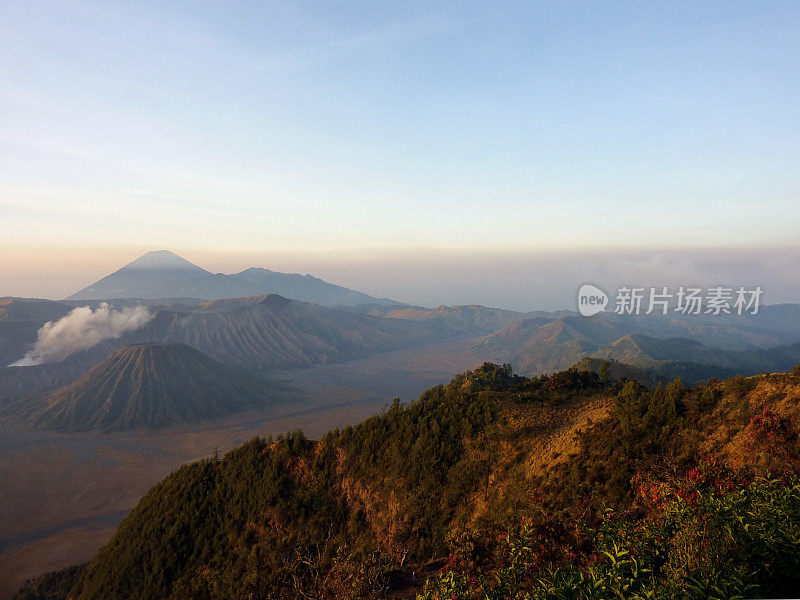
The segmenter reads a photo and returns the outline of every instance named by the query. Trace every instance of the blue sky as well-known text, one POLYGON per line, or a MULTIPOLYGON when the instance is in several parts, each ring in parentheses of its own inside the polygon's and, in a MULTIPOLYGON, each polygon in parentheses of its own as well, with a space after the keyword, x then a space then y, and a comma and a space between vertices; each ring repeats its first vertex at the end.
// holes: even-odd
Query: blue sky
POLYGON ((116 3, 23 1, 0 4, 0 246, 18 254, 93 248, 120 251, 160 248, 248 255, 313 251, 345 257, 356 249, 390 253, 395 250, 548 251, 576 248, 793 246, 800 226, 800 6, 797 2, 653 3, 430 3, 116 3))

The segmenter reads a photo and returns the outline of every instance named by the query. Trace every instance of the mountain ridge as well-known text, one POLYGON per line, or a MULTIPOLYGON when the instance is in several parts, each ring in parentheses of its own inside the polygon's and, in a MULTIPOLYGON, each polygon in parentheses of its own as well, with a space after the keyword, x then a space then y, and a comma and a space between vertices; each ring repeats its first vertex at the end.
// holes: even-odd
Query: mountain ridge
POLYGON ((211 300, 276 293, 294 299, 330 306, 349 306, 372 303, 383 305, 402 305, 398 302, 387 298, 378 298, 328 282, 314 276, 283 273, 257 267, 252 267, 235 274, 212 273, 167 250, 147 252, 119 269, 69 296, 66 300, 98 300, 128 298, 154 299, 159 298, 196 298, 202 300, 211 300))
MULTIPOLYGON (((421 323, 382 318, 285 298, 274 294, 201 302, 194 305, 155 305, 152 309, 152 318, 140 328, 126 332, 119 337, 102 341, 90 348, 75 352, 62 361, 27 367, 0 367, 0 400, 25 396, 67 383, 123 346, 147 342, 187 344, 229 367, 250 372, 295 369, 340 362, 433 343, 439 334, 421 323)), ((0 319, 0 354, 15 360, 29 350, 36 339, 36 328, 24 321, 10 323, 16 340, 4 347, 2 336, 5 324, 0 319)), ((43 306, 48 311, 69 309, 59 303, 49 302, 43 306)))
MULTIPOLYGON (((407 407, 397 402, 380 414, 312 441, 299 432, 250 441, 226 454, 180 467, 146 494, 88 565, 43 578, 39 584, 52 600, 191 599, 244 597, 298 599, 472 598, 602 598, 641 591, 640 597, 686 597, 687 572, 692 573, 693 599, 707 598, 710 585, 757 597, 795 597, 800 588, 800 529, 790 525, 800 518, 800 454, 797 449, 799 373, 715 381, 689 389, 677 381, 649 392, 632 380, 623 385, 604 385, 596 375, 572 369, 532 380, 513 375, 509 368, 486 364, 425 392, 407 407)), ((23 591, 17 600, 38 598, 23 591)))
MULTIPOLYGON (((796 329, 784 326, 787 314, 799 315, 800 309, 795 306, 776 308, 778 318, 775 330, 763 327, 770 321, 772 311, 767 307, 756 323, 745 318, 738 321, 691 318, 683 319, 670 317, 626 318, 606 313, 588 317, 572 315, 554 319, 540 318, 527 319, 513 324, 484 337, 475 344, 475 349, 487 353, 486 360, 512 363, 524 376, 552 372, 567 368, 586 357, 611 358, 624 362, 643 358, 646 353, 638 346, 645 343, 652 352, 671 354, 669 360, 708 364, 712 362, 726 368, 739 368, 745 364, 750 372, 759 371, 754 362, 745 360, 747 355, 757 358, 762 368, 770 368, 770 349, 775 350, 772 357, 784 361, 776 364, 774 370, 789 368, 779 350, 790 350, 800 337, 796 329)), ((657 360, 647 355, 647 361, 657 360)))

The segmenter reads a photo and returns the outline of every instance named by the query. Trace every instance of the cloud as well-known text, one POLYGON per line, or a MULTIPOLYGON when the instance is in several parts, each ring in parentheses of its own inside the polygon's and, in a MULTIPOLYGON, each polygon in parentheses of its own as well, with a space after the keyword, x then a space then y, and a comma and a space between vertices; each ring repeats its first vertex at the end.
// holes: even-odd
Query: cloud
POLYGON ((40 328, 34 348, 23 357, 7 366, 12 367, 31 366, 63 360, 76 351, 88 349, 104 340, 118 338, 125 332, 137 329, 146 324, 152 317, 147 308, 142 306, 113 309, 106 303, 101 303, 95 311, 88 306, 76 308, 60 320, 48 322, 40 328))

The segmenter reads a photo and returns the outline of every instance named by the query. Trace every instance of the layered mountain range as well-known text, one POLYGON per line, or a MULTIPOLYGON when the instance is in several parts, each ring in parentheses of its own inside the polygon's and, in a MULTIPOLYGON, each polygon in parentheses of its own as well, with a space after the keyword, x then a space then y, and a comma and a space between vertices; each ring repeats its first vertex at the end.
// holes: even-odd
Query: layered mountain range
MULTIPOLYGON (((586 357, 613 360, 646 370, 655 368, 664 373, 670 372, 669 363, 685 363, 717 367, 720 378, 737 372, 744 374, 786 370, 800 360, 800 321, 785 324, 785 314, 791 309, 800 318, 800 308, 796 304, 764 308, 758 320, 744 318, 719 322, 709 318, 678 318, 658 317, 624 318, 605 313, 591 317, 569 316, 553 319, 542 317, 522 320, 489 335, 477 342, 476 347, 494 358, 510 363, 522 374, 531 375, 567 368, 586 357), (770 320, 771 313, 776 314, 776 320, 770 320)), ((707 377, 714 369, 706 368, 697 371, 707 377)), ((690 377, 694 382, 705 377, 690 377)))
POLYGON ((384 298, 376 298, 360 292, 326 282, 314 276, 282 273, 263 268, 250 268, 235 274, 212 273, 166 250, 160 250, 147 253, 116 271, 70 296, 67 300, 87 300, 133 298, 147 299, 168 298, 186 298, 212 300, 260 295, 271 293, 328 306, 348 306, 370 303, 396 305, 400 303, 384 298))
MULTIPOLYGON (((566 311, 523 313, 479 306, 400 307, 396 308, 370 304, 345 309, 325 307, 272 294, 214 301, 110 300, 112 309, 144 303, 153 317, 142 326, 73 353, 63 360, 27 367, 0 367, 0 400, 38 393, 70 382, 123 346, 146 342, 186 344, 229 367, 264 374, 377 356, 384 353, 445 343, 453 350, 469 347, 483 359, 510 363, 520 374, 531 375, 567 368, 587 357, 613 360, 664 375, 697 372, 689 381, 715 376, 714 367, 720 376, 784 370, 800 359, 798 352, 800 309, 797 305, 765 307, 757 319, 718 321, 708 318, 622 318, 608 313, 586 318, 566 311), (786 321, 791 312, 797 315, 797 321, 786 321), (676 372, 669 363, 682 363, 676 372), (685 364, 706 366, 699 370, 685 364)), ((97 302, 6 299, 0 304, 0 358, 5 366, 19 359, 32 348, 40 328, 48 321, 58 321, 79 305, 99 306, 97 302)))
MULTIPOLYGON (((510 363, 518 373, 529 376, 566 369, 582 361, 585 368, 600 369, 605 361, 614 363, 614 372, 635 372, 639 379, 653 383, 680 375, 687 383, 715 377, 786 370, 800 359, 800 305, 765 306, 757 315, 741 316, 680 315, 631 317, 606 312, 587 318, 568 311, 526 313, 476 305, 425 307, 399 305, 305 276, 280 274, 264 269, 249 269, 235 275, 213 274, 167 251, 150 252, 68 299, 60 301, 13 298, 0 299, 0 360, 3 365, 32 365, 0 367, 0 405, 41 395, 72 383, 128 345, 137 344, 182 344, 227 368, 270 382, 283 372, 376 357, 398 351, 429 347, 441 354, 468 351, 481 360, 510 363), (94 339, 106 324, 93 323, 90 329, 69 330, 75 320, 91 318, 91 311, 101 311, 110 318, 134 307, 146 307, 145 319, 94 339), (55 334, 64 331, 57 354, 45 351, 55 334), (20 360, 34 349, 35 359, 20 360), (220 295, 233 295, 219 300, 203 300, 220 295), (76 340, 81 341, 73 348, 62 347, 76 340), (271 293, 249 295, 257 290, 271 293)), ((112 385, 107 397, 114 397, 112 385)))
MULTIPOLYGON (((101 341, 90 347, 76 351, 60 361, 30 366, 0 368, 0 399, 35 394, 72 381, 85 371, 123 346, 150 342, 187 345, 232 368, 260 374, 273 370, 299 368, 360 358, 390 351, 433 343, 437 333, 416 322, 379 318, 287 299, 276 294, 187 305, 150 305, 151 318, 141 327, 101 341)), ((51 301, 16 301, 7 305, 7 333, 0 344, 5 358, 17 359, 30 349, 36 340, 35 330, 45 323, 27 319, 36 304, 49 316, 55 309, 51 301), (12 307, 25 305, 24 317, 14 321, 12 307)), ((65 306, 62 311, 66 314, 71 307, 65 306)))
MULTIPOLYGON (((725 461, 729 468, 752 462, 769 474, 776 466, 796 466, 798 373, 736 377, 788 370, 800 361, 800 305, 765 306, 757 315, 581 316, 571 311, 521 312, 475 305, 424 307, 400 305, 312 278, 253 268, 234 275, 212 274, 167 252, 149 253, 65 301, 0 298, 0 360, 0 384, 0 414, 3 430, 39 438, 114 439, 99 432, 171 427, 254 409, 261 420, 271 408, 298 400, 297 390, 281 382, 306 377, 314 384, 365 363, 396 380, 421 367, 403 365, 402 356, 467 356, 493 362, 428 391, 406 408, 397 401, 383 413, 356 426, 332 431, 317 443, 299 433, 249 443, 225 456, 182 467, 147 495, 90 563, 45 577, 22 591, 20 598, 410 598, 471 597, 459 586, 460 566, 474 560, 469 572, 489 569, 486 581, 504 582, 506 549, 492 546, 517 518, 531 522, 516 511, 533 497, 560 511, 559 520, 541 525, 537 549, 584 524, 587 511, 616 503, 628 518, 637 476, 660 477, 664 471, 655 459, 666 454, 692 479, 704 461, 725 461), (756 448, 752 441, 766 431, 768 446, 756 448), (775 434, 780 436, 780 461, 773 460, 775 434), (21 429, 54 430, 62 434, 27 432, 21 429), (437 576, 449 551, 448 571, 437 576), (436 587, 422 591, 425 577, 436 587)), ((680 547, 672 554, 654 554, 648 570, 685 568, 680 547)), ((679 583, 662 579, 641 597, 669 597, 679 583)), ((638 513, 619 532, 611 551, 628 541, 638 513)), ((598 560, 588 557, 572 574, 581 578, 598 560)), ((747 535, 729 547, 734 564, 747 535)), ((658 508, 647 521, 678 514, 658 508)), ((527 555, 524 573, 542 564, 527 555)), ((798 553, 792 548, 779 558, 793 561, 798 553)), ((549 589, 560 582, 536 579, 549 589)), ((610 550, 604 546, 592 550, 597 557, 610 550)), ((745 486, 741 494, 761 493, 745 486)))

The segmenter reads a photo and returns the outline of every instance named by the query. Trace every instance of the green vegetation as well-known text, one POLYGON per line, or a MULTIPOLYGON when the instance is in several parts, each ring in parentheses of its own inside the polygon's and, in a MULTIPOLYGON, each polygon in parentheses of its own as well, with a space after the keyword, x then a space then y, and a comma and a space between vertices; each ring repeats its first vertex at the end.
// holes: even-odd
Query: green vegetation
POLYGON ((78 565, 59 571, 46 573, 27 585, 16 595, 14 600, 64 600, 71 589, 75 584, 83 573, 86 565, 78 565))
POLYGON ((427 583, 421 600, 483 599, 488 600, 513 599, 684 598, 690 599, 794 596, 800 588, 800 478, 782 479, 753 478, 746 474, 725 470, 710 460, 683 477, 666 480, 637 480, 637 496, 633 507, 619 513, 609 509, 592 522, 576 521, 574 530, 566 531, 546 516, 523 519, 504 535, 490 568, 475 568, 474 562, 461 560, 472 548, 457 548, 445 572, 427 583))
POLYGON ((660 361, 638 366, 612 359, 606 359, 586 357, 575 365, 578 369, 592 371, 598 373, 603 381, 618 381, 624 379, 633 379, 647 386, 656 386, 659 382, 666 383, 678 378, 687 383, 698 383, 714 377, 719 378, 725 378, 732 377, 740 373, 742 369, 710 364, 702 364, 681 360, 660 361))
POLYGON ((459 503, 452 490, 473 486, 476 477, 486 472, 466 454, 461 440, 475 435, 496 419, 499 397, 519 380, 506 367, 487 365, 474 372, 457 377, 447 386, 435 387, 406 409, 395 403, 387 412, 346 430, 330 432, 317 444, 297 432, 274 439, 254 439, 223 457, 184 466, 151 490, 123 522, 114 537, 89 564, 73 593, 76 598, 289 598, 330 592, 342 583, 326 579, 334 564, 343 573, 342 564, 363 565, 365 557, 377 555, 387 564, 431 557, 446 551, 446 527, 459 503))
MULTIPOLYGON (((650 390, 631 380, 611 384, 593 372, 573 369, 531 380, 513 375, 510 366, 487 364, 428 391, 407 407, 395 402, 388 410, 355 426, 330 432, 316 443, 296 432, 273 439, 254 439, 226 455, 182 467, 149 492, 85 569, 75 571, 70 599, 261 599, 418 597, 427 599, 719 597, 797 595, 800 591, 800 454, 797 425, 800 378, 787 374, 711 381, 690 389, 679 380, 650 390)), ((53 592, 41 580, 27 587, 20 598, 67 598, 66 594, 31 596, 34 590, 53 592)))

